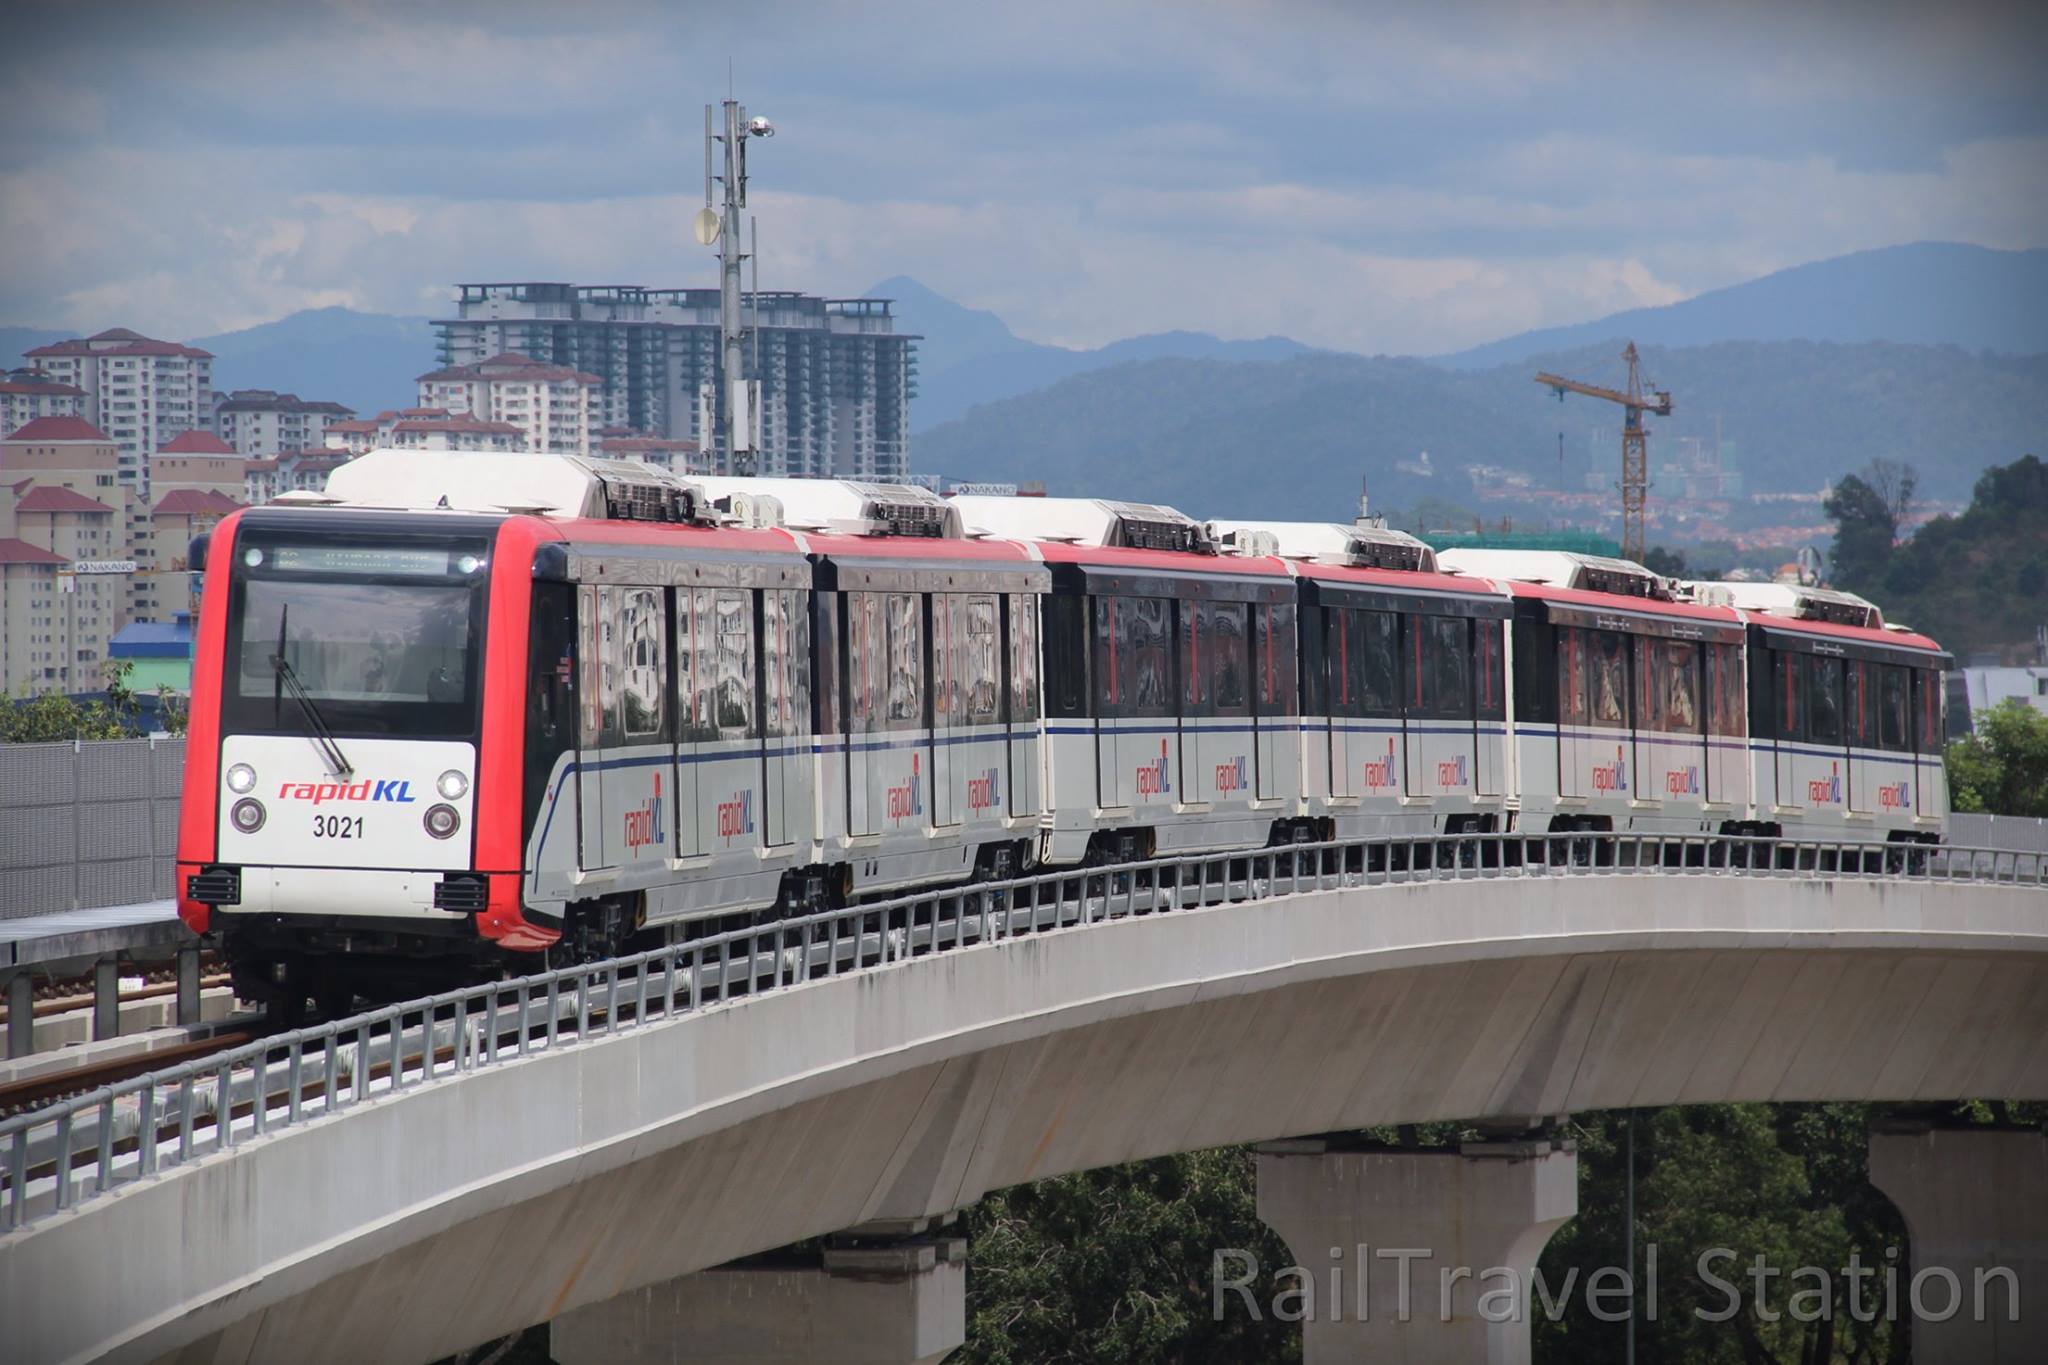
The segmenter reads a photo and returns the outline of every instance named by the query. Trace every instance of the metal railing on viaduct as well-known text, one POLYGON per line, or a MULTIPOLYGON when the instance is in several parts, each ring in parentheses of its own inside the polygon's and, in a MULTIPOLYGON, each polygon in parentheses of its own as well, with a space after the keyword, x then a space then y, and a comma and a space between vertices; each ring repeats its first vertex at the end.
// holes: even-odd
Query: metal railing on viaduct
POLYGON ((410 1275, 460 1246, 485 1255, 508 1209, 544 1219, 547 1199, 665 1161, 665 1180, 761 1181, 750 1202, 698 1204, 687 1237, 670 1230, 659 1254, 614 1221, 605 1237, 629 1247, 626 1270, 586 1244, 574 1271, 526 1256, 524 1286, 436 1316, 402 1341, 339 1333, 326 1349, 337 1359, 368 1346, 425 1359, 649 1282, 879 1216, 941 1212, 1015 1180, 1188 1148, 1378 1123, 1723 1098, 2048 1097, 2048 854, 1960 848, 1879 851, 1848 844, 1582 834, 1318 844, 1060 873, 960 888, 713 934, 649 953, 468 989, 272 1038, 0 1121, 0 1310, 20 1359, 162 1354, 254 1314, 315 1313, 323 1297, 363 1293, 381 1264, 410 1275), (1286 1048, 1313 1050, 1305 1066, 1273 1064, 1286 1048))

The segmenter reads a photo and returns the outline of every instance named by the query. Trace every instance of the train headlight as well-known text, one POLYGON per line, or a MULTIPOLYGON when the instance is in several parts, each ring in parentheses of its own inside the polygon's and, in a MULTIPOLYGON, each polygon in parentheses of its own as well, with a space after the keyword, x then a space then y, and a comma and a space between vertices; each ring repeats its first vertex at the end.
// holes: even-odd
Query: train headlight
POLYGON ((423 825, 431 837, 444 840, 451 837, 460 829, 461 821, 458 813, 452 806, 437 803, 426 811, 423 818, 423 825))
POLYGON ((257 800, 245 797, 235 803, 231 809, 230 816, 232 822, 238 831, 247 834, 253 833, 261 829, 266 819, 265 807, 257 800))
POLYGON ((468 778, 460 771, 451 769, 442 773, 437 780, 436 787, 441 796, 447 800, 452 801, 462 798, 470 788, 468 778))
POLYGON ((246 763, 236 763, 227 770, 225 781, 232 792, 239 794, 246 794, 253 790, 257 782, 257 775, 253 767, 246 763))

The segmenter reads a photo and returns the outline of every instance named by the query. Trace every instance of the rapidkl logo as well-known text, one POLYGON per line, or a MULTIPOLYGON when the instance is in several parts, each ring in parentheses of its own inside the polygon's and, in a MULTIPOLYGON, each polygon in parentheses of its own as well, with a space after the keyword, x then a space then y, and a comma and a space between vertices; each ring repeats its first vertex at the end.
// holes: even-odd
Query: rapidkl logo
POLYGON ((1467 758, 1459 754, 1454 760, 1440 761, 1438 765, 1438 781, 1440 786, 1448 788, 1467 786, 1468 776, 1467 758))
POLYGON ((624 836, 627 849, 634 853, 648 846, 665 844, 665 821, 663 817, 663 804, 661 774, 655 773, 653 780, 653 796, 638 808, 626 811, 624 815, 624 836))
POLYGON ((284 800, 305 800, 317 805, 330 801, 413 803, 416 799, 410 792, 410 780, 366 780, 356 783, 284 783, 279 787, 278 798, 284 800))
POLYGON ((969 809, 975 811, 984 811, 996 808, 1000 801, 1000 787, 998 769, 989 767, 981 775, 969 777, 967 785, 967 798, 969 809))
POLYGON ((1595 764, 1592 771, 1592 784, 1595 790, 1603 792, 1624 793, 1629 790, 1627 767, 1622 749, 1617 747, 1615 761, 1611 764, 1595 764))
POLYGON ((1389 737, 1384 759, 1368 759, 1364 766, 1364 785, 1370 789, 1392 788, 1397 786, 1396 769, 1396 753, 1394 741, 1389 737))
POLYGON ((1842 801, 1841 787, 1838 763, 1831 763, 1831 772, 1829 778, 1810 781, 1808 785, 1808 798, 1811 803, 1840 805, 1842 801))
POLYGON ((1135 789, 1140 797, 1172 794, 1173 790, 1170 779, 1167 740, 1161 739, 1159 758, 1153 763, 1141 765, 1135 770, 1135 789))
POLYGON ((1880 785, 1877 790, 1877 797, 1880 808, 1884 809, 1899 810, 1907 809, 1911 802, 1908 784, 1905 780, 1896 783, 1880 785))
POLYGON ((1217 765, 1215 775, 1217 791, 1219 795, 1235 791, 1245 790, 1248 785, 1248 768, 1246 760, 1242 755, 1233 760, 1217 765))
POLYGON ((1701 787, 1697 765, 1678 770, 1667 770, 1666 779, 1667 794, 1676 797, 1699 796, 1701 787))
POLYGON ((909 779, 906 784, 885 788, 885 802, 890 821, 898 821, 923 814, 920 756, 913 753, 909 779))
POLYGON ((735 792, 732 799, 717 803, 715 810, 717 834, 729 844, 735 837, 754 834, 755 826, 752 811, 752 791, 735 792))

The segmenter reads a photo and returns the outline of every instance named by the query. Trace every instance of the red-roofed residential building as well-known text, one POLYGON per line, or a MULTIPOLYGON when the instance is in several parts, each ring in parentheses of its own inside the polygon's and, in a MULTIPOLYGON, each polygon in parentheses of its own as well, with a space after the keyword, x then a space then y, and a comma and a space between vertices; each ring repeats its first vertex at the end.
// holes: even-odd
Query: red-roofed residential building
POLYGON ((76 386, 55 380, 38 370, 19 369, 0 374, 0 437, 4 437, 35 418, 47 416, 77 416, 84 401, 84 392, 76 386))
POLYGON ((30 349, 25 357, 52 380, 78 388, 84 394, 80 414, 110 436, 120 451, 120 481, 147 496, 151 474, 147 457, 179 433, 209 424, 211 417, 211 354, 198 348, 146 338, 130 330, 117 328, 88 337, 30 349))
POLYGON ((213 408, 213 430, 244 457, 321 448, 329 424, 354 418, 354 410, 333 401, 300 399, 296 394, 249 388, 218 397, 213 408))
POLYGON ((420 403, 492 422, 506 422, 521 431, 520 449, 591 455, 593 431, 601 424, 601 379, 566 366, 547 364, 516 353, 504 352, 474 364, 446 366, 418 377, 420 403))
POLYGON ((379 448, 505 451, 527 450, 525 430, 511 423, 486 420, 468 412, 451 412, 444 408, 410 408, 380 412, 375 419, 330 423, 326 435, 328 449, 357 455, 379 448))
POLYGON ((284 493, 296 491, 324 492, 328 474, 354 456, 348 451, 330 448, 323 451, 307 451, 288 453, 271 460, 252 460, 247 462, 244 479, 244 497, 251 506, 267 503, 284 493))
POLYGON ((695 440, 646 436, 627 428, 607 428, 597 439, 597 453, 604 458, 632 460, 662 467, 682 475, 715 473, 712 463, 695 440))
POLYGON ((180 434, 152 458, 151 495, 160 503, 164 495, 178 490, 199 489, 217 493, 232 499, 240 499, 245 493, 247 460, 211 431, 191 431, 180 434))

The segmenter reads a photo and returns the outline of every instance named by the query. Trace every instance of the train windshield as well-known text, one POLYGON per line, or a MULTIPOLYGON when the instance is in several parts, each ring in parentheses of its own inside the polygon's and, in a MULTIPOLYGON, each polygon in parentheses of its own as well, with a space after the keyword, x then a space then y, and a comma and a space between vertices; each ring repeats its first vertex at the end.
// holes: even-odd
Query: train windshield
POLYGON ((475 733, 481 666, 482 615, 488 572, 488 544, 482 540, 428 544, 298 543, 252 539, 237 545, 229 656, 233 662, 225 699, 230 730, 260 733, 302 733, 314 719, 339 734, 459 737, 475 733), (311 716, 294 694, 311 703, 311 716))

